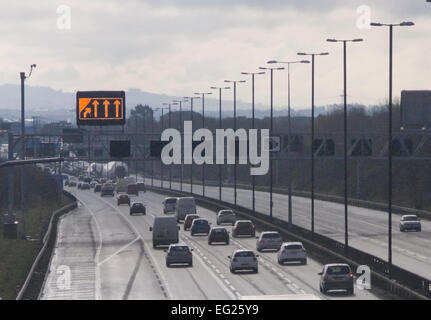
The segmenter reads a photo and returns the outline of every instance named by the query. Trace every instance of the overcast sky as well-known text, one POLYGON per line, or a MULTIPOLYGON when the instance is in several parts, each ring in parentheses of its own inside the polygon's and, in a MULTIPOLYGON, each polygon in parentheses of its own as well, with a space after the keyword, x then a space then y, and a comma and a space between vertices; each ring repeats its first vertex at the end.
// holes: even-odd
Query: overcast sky
MULTIPOLYGON (((190 95, 198 91, 210 91, 209 87, 223 85, 223 79, 249 79, 240 75, 241 71, 256 71, 259 66, 265 66, 268 59, 297 60, 299 51, 313 52, 328 51, 330 56, 316 57, 316 105, 341 103, 342 85, 342 45, 325 42, 327 37, 346 38, 362 37, 366 42, 350 44, 348 51, 349 101, 372 105, 384 102, 388 95, 388 28, 359 29, 357 23, 362 16, 357 11, 359 6, 368 5, 371 10, 371 20, 387 23, 396 23, 406 20, 415 21, 415 27, 396 28, 394 46, 394 92, 398 97, 402 89, 430 89, 431 5, 423 0, 248 0, 156 0, 152 1, 116 0, 80 0, 68 1, 0 0, 0 84, 19 82, 19 72, 28 70, 29 64, 36 63, 37 68, 27 84, 34 86, 46 86, 71 92, 81 90, 138 88, 144 91, 179 96, 190 95), (58 23, 63 16, 56 11, 60 5, 68 5, 71 10, 71 29, 58 29, 58 23)), ((294 108, 306 108, 310 106, 311 65, 295 65, 292 69, 292 102, 294 108)), ((276 71, 274 79, 274 101, 278 109, 286 105, 287 75, 285 71, 276 71)), ((269 104, 269 74, 256 79, 256 102, 269 104)), ((244 101, 251 101, 250 83, 238 86, 238 98, 244 101)), ((225 92, 226 99, 232 99, 232 92, 225 92)))

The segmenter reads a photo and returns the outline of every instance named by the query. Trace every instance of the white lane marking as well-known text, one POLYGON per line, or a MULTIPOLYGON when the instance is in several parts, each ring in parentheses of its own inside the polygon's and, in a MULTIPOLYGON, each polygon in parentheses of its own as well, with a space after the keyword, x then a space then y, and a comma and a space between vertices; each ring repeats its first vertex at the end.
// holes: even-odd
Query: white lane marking
POLYGON ((96 226, 97 231, 99 235, 99 240, 100 238, 98 249, 97 247, 96 254, 94 259, 95 267, 96 265, 95 276, 95 299, 97 300, 101 300, 101 287, 100 274, 99 263, 100 255, 103 243, 103 238, 100 226, 97 220, 93 211, 78 197, 76 193, 74 193, 74 195, 83 206, 89 211, 96 226))
MULTIPOLYGON (((146 242, 142 239, 141 235, 135 227, 129 220, 128 218, 121 213, 122 212, 118 210, 118 207, 113 206, 113 205, 102 198, 98 198, 100 200, 104 202, 108 205, 115 210, 115 211, 129 226, 135 233, 138 237, 140 237, 144 246, 145 251, 148 252, 153 264, 157 267, 157 271, 160 277, 166 292, 168 299, 172 300, 172 295, 169 287, 165 277, 162 271, 162 269, 155 258, 146 242)), ((95 196, 89 195, 97 199, 95 196)))
POLYGON ((141 237, 137 237, 132 241, 127 244, 115 252, 110 256, 106 258, 100 262, 99 261, 99 266, 107 262, 120 253, 136 242, 141 239, 141 237))

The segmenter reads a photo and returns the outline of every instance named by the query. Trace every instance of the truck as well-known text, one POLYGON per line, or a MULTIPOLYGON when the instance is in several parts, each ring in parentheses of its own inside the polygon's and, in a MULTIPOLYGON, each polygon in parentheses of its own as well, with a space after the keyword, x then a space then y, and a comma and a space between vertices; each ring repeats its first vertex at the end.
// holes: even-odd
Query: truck
POLYGON ((179 226, 177 225, 177 221, 175 217, 154 217, 153 227, 148 228, 152 233, 153 249, 160 245, 166 246, 172 244, 178 243, 179 239, 179 226))

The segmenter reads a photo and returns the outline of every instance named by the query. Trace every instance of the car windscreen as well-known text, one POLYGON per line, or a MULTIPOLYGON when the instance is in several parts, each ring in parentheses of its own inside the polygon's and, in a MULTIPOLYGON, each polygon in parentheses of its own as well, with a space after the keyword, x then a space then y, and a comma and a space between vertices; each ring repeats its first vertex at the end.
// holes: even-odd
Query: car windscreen
POLYGON ((330 275, 340 275, 349 274, 350 272, 350 268, 347 266, 330 266, 332 267, 328 267, 327 272, 330 275))
POLYGON ((246 251, 242 252, 237 252, 235 255, 235 257, 253 257, 255 256, 253 252, 251 251, 246 251))
POLYGON ((415 216, 406 216, 408 217, 404 217, 403 220, 404 221, 416 221, 419 219, 415 216))

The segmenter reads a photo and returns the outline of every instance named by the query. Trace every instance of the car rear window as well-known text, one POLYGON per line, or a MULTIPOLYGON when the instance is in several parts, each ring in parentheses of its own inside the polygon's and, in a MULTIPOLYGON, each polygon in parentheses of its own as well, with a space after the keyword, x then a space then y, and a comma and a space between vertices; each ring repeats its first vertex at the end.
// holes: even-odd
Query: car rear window
POLYGON ((169 250, 179 252, 184 252, 189 251, 189 247, 185 246, 174 246, 169 250))
POLYGON ((213 229, 213 232, 216 233, 226 233, 227 232, 226 229, 213 229))
POLYGON ((264 238, 273 239, 277 238, 281 238, 281 236, 277 233, 269 233, 267 234, 263 234, 262 237, 264 238))
POLYGON ((286 245, 284 248, 288 250, 298 250, 302 249, 302 245, 296 244, 292 245, 286 245))
POLYGON ((176 203, 177 200, 175 199, 167 199, 166 202, 168 204, 176 203))
POLYGON ((331 266, 333 267, 328 267, 327 272, 328 274, 333 275, 340 275, 349 274, 350 272, 350 268, 347 266, 331 266))
POLYGON ((419 219, 415 216, 406 216, 408 217, 404 217, 403 220, 404 221, 416 221, 419 219))
POLYGON ((255 256, 253 252, 251 251, 246 251, 242 252, 237 252, 235 255, 235 257, 253 257, 255 256))
POLYGON ((220 215, 229 215, 234 213, 231 211, 222 211, 221 210, 220 215))
POLYGON ((237 226, 240 227, 248 227, 252 226, 251 222, 238 222, 237 226))
POLYGON ((205 225, 208 224, 208 221, 204 220, 195 220, 194 223, 197 224, 205 225))

